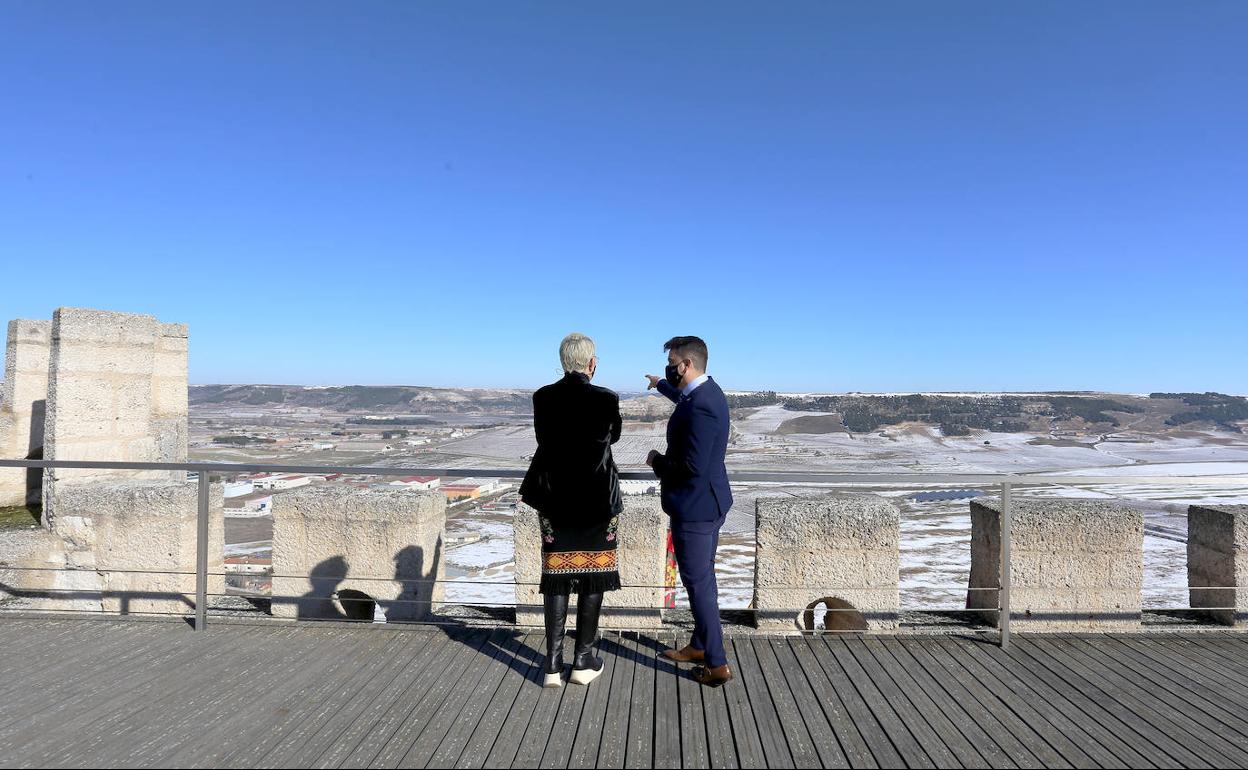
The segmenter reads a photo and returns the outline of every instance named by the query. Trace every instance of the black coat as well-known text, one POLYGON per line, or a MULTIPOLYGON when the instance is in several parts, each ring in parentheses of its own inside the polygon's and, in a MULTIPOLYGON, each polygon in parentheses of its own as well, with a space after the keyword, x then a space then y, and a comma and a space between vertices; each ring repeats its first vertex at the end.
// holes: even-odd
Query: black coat
POLYGON ((592 385, 586 375, 573 373, 536 391, 533 396, 534 424, 538 447, 520 489, 523 501, 554 521, 572 524, 606 520, 623 510, 618 474, 610 446, 620 439, 622 425, 617 394, 608 389, 592 385))

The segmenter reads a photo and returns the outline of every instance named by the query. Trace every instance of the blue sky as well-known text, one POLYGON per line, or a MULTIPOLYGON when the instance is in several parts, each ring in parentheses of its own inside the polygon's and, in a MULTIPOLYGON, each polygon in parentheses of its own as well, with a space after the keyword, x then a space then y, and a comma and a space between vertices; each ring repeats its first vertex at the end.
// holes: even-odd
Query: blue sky
POLYGON ((599 341, 602 383, 633 390, 662 365, 661 343, 672 334, 699 334, 710 342, 712 373, 729 388, 790 390, 1209 389, 1248 393, 1248 3, 1226 2, 980 3, 322 3, 6 2, 0 8, 0 316, 47 317, 61 304, 144 312, 191 325, 192 382, 395 383, 459 386, 536 386, 556 376, 558 339, 576 329, 599 341))

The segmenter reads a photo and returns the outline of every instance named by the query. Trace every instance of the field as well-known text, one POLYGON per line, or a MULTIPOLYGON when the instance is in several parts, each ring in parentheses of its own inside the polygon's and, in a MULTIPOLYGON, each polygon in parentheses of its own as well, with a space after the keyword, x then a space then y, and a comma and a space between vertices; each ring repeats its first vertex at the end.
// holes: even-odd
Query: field
MULTIPOLYGON (((727 462, 731 470, 903 473, 1010 473, 1035 475, 1037 484, 1016 494, 1114 498, 1141 509, 1146 516, 1145 605, 1151 607, 1179 607, 1185 603, 1185 505, 1194 502, 1248 503, 1248 488, 1215 480, 1198 486, 1130 484, 1077 489, 1042 484, 1045 474, 1182 476, 1248 474, 1248 435, 1214 427, 1168 426, 1157 400, 1139 399, 1145 405, 1116 428, 1052 421, 1047 429, 1016 432, 971 431, 968 435, 946 437, 936 425, 908 422, 857 433, 844 428, 835 412, 792 411, 779 404, 735 410, 727 462)), ((356 433, 332 437, 344 427, 343 415, 332 412, 263 410, 239 416, 219 407, 192 417, 193 453, 203 458, 281 462, 373 464, 414 467, 524 468, 536 447, 529 415, 515 412, 429 413, 448 425, 414 430, 429 442, 385 450, 368 449, 379 437, 356 433), (278 438, 278 444, 261 447, 221 447, 205 439, 224 430, 278 438), (313 441, 335 441, 333 450, 311 451, 313 441)), ((987 490, 956 491, 925 484, 904 487, 856 488, 890 497, 902 512, 901 596, 903 608, 957 610, 964 605, 970 554, 968 496, 987 490)), ((467 508, 448 519, 448 602, 509 605, 514 599, 514 559, 508 512, 467 508)), ((833 491, 826 487, 782 487, 772 484, 734 484, 735 503, 724 530, 719 565, 722 604, 730 609, 747 607, 752 597, 754 506, 757 498, 775 495, 816 495, 833 491)), ((648 450, 664 448, 665 421, 629 421, 614 454, 621 469, 641 469, 648 450)), ((235 552, 255 550, 258 538, 240 535, 235 552)), ((629 412, 652 415, 661 404, 650 402, 629 412)))

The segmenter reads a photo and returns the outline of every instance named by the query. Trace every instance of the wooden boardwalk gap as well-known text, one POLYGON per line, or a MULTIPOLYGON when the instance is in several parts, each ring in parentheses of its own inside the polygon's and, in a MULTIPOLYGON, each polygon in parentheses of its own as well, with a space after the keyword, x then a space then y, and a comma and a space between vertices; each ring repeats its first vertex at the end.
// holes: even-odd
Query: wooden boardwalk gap
POLYGON ((703 689, 659 652, 688 638, 675 632, 604 632, 598 648, 607 668, 590 687, 541 688, 544 636, 506 628, 357 628, 341 625, 218 625, 198 634, 179 623, 0 617, 0 639, 8 643, 0 664, 0 767, 90 766, 115 767, 598 767, 602 768, 915 767, 1029 768, 1050 767, 1241 767, 1248 761, 1248 637, 1233 633, 1124 635, 1018 635, 1008 651, 974 635, 913 636, 736 636, 726 641, 735 680, 722 689, 703 689))

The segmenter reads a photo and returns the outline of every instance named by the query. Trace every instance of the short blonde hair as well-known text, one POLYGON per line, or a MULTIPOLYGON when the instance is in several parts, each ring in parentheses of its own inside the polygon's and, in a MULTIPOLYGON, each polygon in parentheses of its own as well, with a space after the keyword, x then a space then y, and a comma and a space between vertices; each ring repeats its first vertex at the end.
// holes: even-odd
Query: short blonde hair
POLYGON ((560 358, 563 370, 568 373, 578 372, 587 373, 591 362, 596 354, 595 344, 591 338, 579 333, 573 333, 566 336, 560 344, 560 358))

